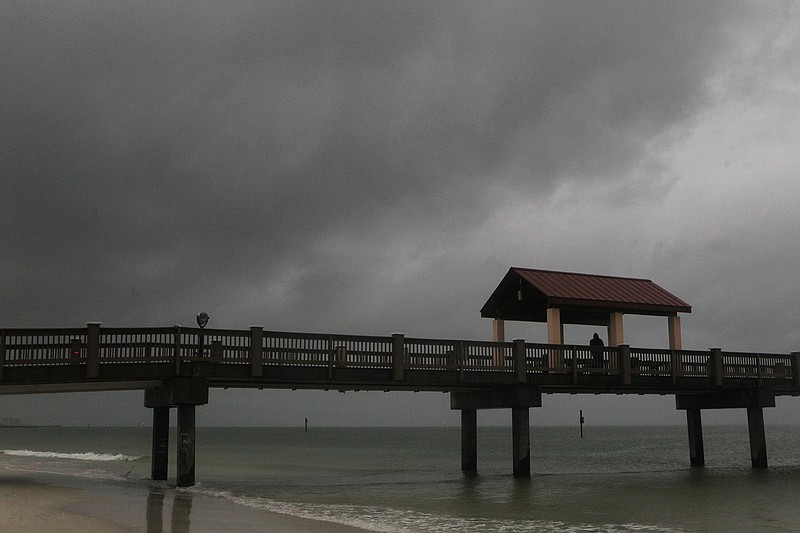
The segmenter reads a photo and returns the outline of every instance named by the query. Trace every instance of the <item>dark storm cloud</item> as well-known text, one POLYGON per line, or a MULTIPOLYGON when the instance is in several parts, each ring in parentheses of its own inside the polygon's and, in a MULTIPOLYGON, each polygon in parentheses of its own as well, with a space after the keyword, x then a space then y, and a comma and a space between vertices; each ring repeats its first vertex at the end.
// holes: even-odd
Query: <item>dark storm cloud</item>
POLYGON ((424 254, 448 236, 478 226, 495 208, 489 191, 498 185, 519 195, 546 195, 563 179, 613 179, 638 159, 644 141, 689 116, 704 101, 703 82, 726 41, 723 31, 731 9, 691 3, 267 3, 244 4, 80 3, 39 4, 24 2, 2 7, 2 110, 4 246, 15 251, 3 258, 4 324, 21 325, 55 320, 65 325, 90 319, 152 323, 179 318, 175 309, 208 300, 229 309, 244 288, 295 281, 299 291, 338 300, 387 262, 392 244, 418 240, 418 252, 424 254), (363 260, 336 265, 338 254, 346 249, 363 260))

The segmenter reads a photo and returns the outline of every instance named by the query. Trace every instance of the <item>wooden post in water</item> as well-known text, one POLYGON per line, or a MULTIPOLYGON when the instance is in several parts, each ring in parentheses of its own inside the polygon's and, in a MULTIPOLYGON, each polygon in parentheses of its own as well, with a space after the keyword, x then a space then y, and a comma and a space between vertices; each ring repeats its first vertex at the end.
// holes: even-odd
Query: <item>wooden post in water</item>
POLYGON ((690 458, 690 465, 694 468, 702 468, 705 466, 701 411, 699 408, 688 408, 686 410, 690 458))
POLYGON ((747 413, 751 458, 753 468, 767 468, 767 457, 763 409, 760 407, 747 407, 747 413))
POLYGON ((461 458, 462 472, 469 474, 477 474, 477 409, 461 409, 461 458))
POLYGON ((530 446, 529 423, 529 407, 512 407, 512 428, 513 450, 513 473, 514 477, 521 477, 525 478, 530 477, 530 446))
POLYGON ((151 466, 151 478, 154 480, 166 480, 168 475, 169 432, 169 416, 170 408, 166 406, 153 407, 153 416, 151 466))
POLYGON ((177 487, 187 487, 195 484, 195 453, 196 431, 195 412, 196 406, 208 403, 208 381, 202 378, 179 377, 172 380, 171 387, 171 403, 177 406, 178 413, 177 444, 177 487))
POLYGON ((171 390, 167 387, 158 387, 145 390, 144 399, 145 407, 153 409, 153 415, 151 465, 151 479, 156 480, 166 480, 168 475, 169 428, 169 418, 171 403, 171 390))
POLYGON ((178 435, 177 450, 177 487, 187 487, 195 485, 195 405, 191 404, 180 404, 178 407, 178 427, 177 431, 178 435))

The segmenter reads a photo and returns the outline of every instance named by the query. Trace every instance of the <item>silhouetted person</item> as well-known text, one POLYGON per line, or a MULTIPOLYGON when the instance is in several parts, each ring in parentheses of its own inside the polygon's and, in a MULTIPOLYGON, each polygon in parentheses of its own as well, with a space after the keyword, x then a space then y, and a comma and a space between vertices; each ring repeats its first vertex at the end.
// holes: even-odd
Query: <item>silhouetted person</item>
POLYGON ((594 364, 594 367, 599 368, 604 368, 604 362, 603 351, 604 343, 597 333, 595 333, 589 343, 590 349, 591 350, 594 364))

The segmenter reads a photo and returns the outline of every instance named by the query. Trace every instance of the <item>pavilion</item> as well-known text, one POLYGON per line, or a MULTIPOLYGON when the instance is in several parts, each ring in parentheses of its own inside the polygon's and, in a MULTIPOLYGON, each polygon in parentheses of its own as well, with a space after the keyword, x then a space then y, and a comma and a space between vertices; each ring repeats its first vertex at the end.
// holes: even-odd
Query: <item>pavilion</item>
POLYGON ((480 311, 483 318, 493 318, 492 335, 494 341, 505 342, 504 321, 543 322, 547 324, 547 344, 563 344, 563 324, 604 326, 608 328, 608 345, 614 347, 624 344, 623 315, 630 314, 668 317, 669 349, 682 350, 680 319, 677 313, 691 313, 691 307, 684 301, 647 279, 608 276, 511 267, 480 311))

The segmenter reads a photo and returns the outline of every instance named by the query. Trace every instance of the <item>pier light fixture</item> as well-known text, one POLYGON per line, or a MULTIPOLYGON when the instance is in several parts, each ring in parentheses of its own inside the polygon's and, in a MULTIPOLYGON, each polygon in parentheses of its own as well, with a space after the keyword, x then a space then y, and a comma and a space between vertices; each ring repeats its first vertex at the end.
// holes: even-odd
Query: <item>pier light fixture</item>
MULTIPOLYGON (((201 330, 207 325, 210 317, 206 312, 200 312, 196 317, 197 323, 201 330)), ((197 357, 204 357, 204 335, 201 331, 199 335, 198 344, 198 350, 197 357)))

